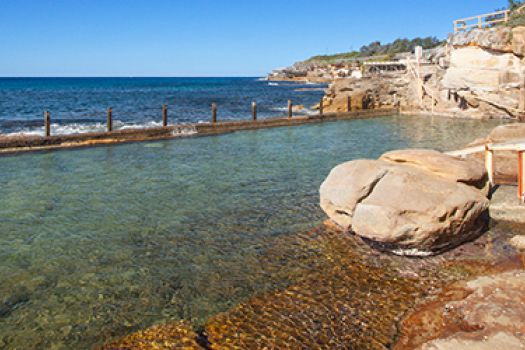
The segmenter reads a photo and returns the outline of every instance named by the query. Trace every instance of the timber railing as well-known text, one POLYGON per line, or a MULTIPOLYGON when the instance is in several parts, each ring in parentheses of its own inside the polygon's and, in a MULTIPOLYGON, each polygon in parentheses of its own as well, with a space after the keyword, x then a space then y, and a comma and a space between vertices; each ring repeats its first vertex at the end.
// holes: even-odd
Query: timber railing
POLYGON ((319 122, 352 119, 363 119, 400 113, 397 108, 352 109, 351 97, 348 97, 346 111, 340 112, 325 113, 322 98, 319 104, 319 112, 315 114, 294 115, 293 100, 288 101, 287 115, 283 117, 277 117, 258 119, 256 102, 251 103, 251 119, 238 120, 218 121, 218 106, 215 102, 211 104, 211 121, 206 123, 168 124, 168 105, 162 105, 162 126, 156 127, 117 129, 113 129, 113 109, 108 107, 106 115, 106 131, 69 134, 61 134, 53 135, 51 126, 52 120, 52 114, 48 111, 44 112, 43 124, 44 128, 42 135, 0 135, 0 154, 13 153, 25 151, 32 151, 79 147, 130 142, 169 139, 179 137, 213 135, 241 130, 258 129, 285 126, 291 126, 319 122))
POLYGON ((504 151, 517 153, 518 171, 518 191, 517 195, 520 203, 525 204, 525 140, 515 140, 510 142, 500 143, 487 143, 484 145, 476 146, 457 151, 448 152, 449 155, 460 157, 465 157, 472 154, 485 152, 485 165, 487 172, 490 185, 493 186, 496 184, 495 179, 495 169, 494 164, 495 152, 499 152, 504 151))
POLYGON ((513 13, 521 13, 525 8, 525 4, 513 11, 509 10, 502 10, 489 13, 481 15, 458 19, 454 21, 454 32, 465 31, 476 28, 482 29, 491 27, 497 24, 504 23, 508 22, 510 18, 513 13))

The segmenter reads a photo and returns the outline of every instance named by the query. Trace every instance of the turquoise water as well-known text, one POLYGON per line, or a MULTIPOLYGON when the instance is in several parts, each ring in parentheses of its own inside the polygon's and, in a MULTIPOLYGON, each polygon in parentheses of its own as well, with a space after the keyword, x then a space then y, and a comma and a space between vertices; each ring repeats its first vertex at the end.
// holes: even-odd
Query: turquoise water
POLYGON ((282 287, 292 282, 286 273, 269 274, 260 266, 280 264, 267 258, 264 251, 277 238, 313 228, 325 218, 318 206, 318 187, 332 167, 346 160, 376 157, 388 150, 409 147, 430 147, 442 150, 458 148, 476 138, 486 135, 499 122, 413 117, 385 117, 371 120, 359 120, 241 132, 218 136, 9 156, 0 159, 0 349, 55 349, 88 348, 110 338, 163 321, 185 319, 201 325, 208 316, 224 310, 257 293, 282 287))

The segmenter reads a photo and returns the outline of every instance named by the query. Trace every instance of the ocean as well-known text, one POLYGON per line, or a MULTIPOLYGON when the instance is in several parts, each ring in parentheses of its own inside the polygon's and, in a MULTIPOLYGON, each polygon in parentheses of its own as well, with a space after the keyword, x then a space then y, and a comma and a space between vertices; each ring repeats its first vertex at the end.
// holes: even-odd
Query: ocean
POLYGON ((170 123, 195 123, 209 121, 211 102, 218 103, 218 120, 237 120, 251 118, 251 102, 256 101, 258 105, 258 117, 263 118, 282 115, 286 113, 288 99, 292 99, 295 105, 304 105, 303 113, 314 113, 309 108, 318 102, 323 95, 322 89, 325 85, 285 82, 270 82, 254 77, 245 78, 0 78, 0 134, 43 134, 43 113, 48 110, 51 114, 53 134, 75 133, 104 130, 107 107, 112 107, 114 124, 115 129, 135 127, 160 126, 162 117, 162 105, 167 104, 170 123))

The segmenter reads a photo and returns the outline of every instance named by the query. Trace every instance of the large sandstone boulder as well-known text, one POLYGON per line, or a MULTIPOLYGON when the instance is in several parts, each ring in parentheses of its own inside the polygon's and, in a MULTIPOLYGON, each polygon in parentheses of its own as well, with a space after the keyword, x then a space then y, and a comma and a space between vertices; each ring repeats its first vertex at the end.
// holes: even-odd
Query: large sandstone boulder
POLYGON ((361 237, 380 243, 382 247, 400 254, 419 255, 437 253, 455 246, 479 236, 485 229, 488 218, 488 200, 478 189, 419 168, 415 166, 402 165, 382 160, 358 160, 341 164, 333 169, 320 188, 321 207, 331 219, 344 229, 351 230, 361 237))
POLYGON ((397 150, 385 153, 379 158, 383 160, 411 166, 428 171, 436 175, 455 182, 460 182, 480 189, 484 189, 487 183, 487 172, 479 163, 471 159, 455 157, 434 150, 418 149, 408 149, 406 150, 397 150))

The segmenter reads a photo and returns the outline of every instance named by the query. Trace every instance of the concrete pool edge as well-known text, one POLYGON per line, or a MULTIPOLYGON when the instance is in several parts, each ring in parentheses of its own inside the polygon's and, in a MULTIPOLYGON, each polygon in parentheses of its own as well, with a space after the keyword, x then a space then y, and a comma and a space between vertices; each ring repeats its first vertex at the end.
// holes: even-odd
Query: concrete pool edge
POLYGON ((160 127, 137 129, 125 129, 108 132, 102 132, 48 136, 0 136, 0 155, 26 152, 45 151, 124 143, 172 139, 176 138, 215 135, 244 130, 252 130, 276 127, 293 126, 331 121, 373 118, 399 114, 399 108, 379 108, 378 109, 351 111, 353 112, 328 113, 321 115, 310 116, 306 115, 291 118, 283 117, 253 120, 228 121, 212 123, 199 123, 170 125, 165 127, 160 127))

